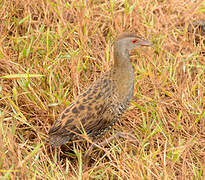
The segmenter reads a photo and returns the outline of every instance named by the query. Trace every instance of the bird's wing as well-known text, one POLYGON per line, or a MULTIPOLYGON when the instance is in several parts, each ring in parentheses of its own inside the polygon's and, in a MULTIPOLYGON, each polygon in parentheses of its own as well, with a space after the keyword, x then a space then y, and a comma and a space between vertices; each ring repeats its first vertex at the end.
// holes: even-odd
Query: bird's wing
POLYGON ((109 79, 103 78, 105 79, 100 79, 92 86, 86 91, 84 93, 77 97, 75 101, 63 111, 59 117, 55 122, 49 132, 51 142, 54 146, 58 146, 64 144, 72 139, 74 135, 79 134, 85 133, 88 135, 94 136, 100 133, 109 126, 112 116, 112 112, 110 109, 112 102, 112 95, 114 88, 113 83, 109 79))

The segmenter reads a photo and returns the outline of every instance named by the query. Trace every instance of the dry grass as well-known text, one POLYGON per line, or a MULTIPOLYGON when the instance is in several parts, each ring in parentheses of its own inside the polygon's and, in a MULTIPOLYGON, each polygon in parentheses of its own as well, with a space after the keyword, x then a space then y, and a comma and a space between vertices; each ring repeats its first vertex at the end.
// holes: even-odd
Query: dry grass
POLYGON ((31 0, 2 0, 0 4, 0 36, 0 145, 0 177, 7 179, 115 179, 187 179, 200 180, 205 179, 205 60, 203 52, 204 48, 203 42, 195 46, 193 39, 188 36, 187 28, 189 24, 196 20, 204 19, 205 5, 203 1, 178 0, 116 1, 95 0, 91 1, 31 0), (98 149, 92 153, 92 162, 87 167, 82 160, 82 153, 75 148, 73 154, 57 149, 50 152, 45 144, 47 132, 57 115, 86 87, 102 73, 108 70, 112 65, 112 45, 116 36, 122 31, 130 31, 135 32, 155 43, 152 48, 140 49, 133 53, 132 59, 135 70, 135 81, 134 98, 129 109, 110 134, 117 131, 130 132, 136 137, 139 142, 137 146, 123 139, 116 140, 105 148, 106 152, 98 149))

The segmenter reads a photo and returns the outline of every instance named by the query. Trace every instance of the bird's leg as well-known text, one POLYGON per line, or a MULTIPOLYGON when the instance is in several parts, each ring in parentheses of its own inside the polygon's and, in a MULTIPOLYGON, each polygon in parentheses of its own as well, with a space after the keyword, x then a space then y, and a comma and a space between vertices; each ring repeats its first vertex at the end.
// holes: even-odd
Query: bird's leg
POLYGON ((85 158, 89 157, 91 152, 93 149, 94 148, 96 147, 102 149, 103 146, 105 146, 110 143, 113 139, 118 138, 122 138, 127 139, 137 145, 138 143, 136 137, 135 137, 129 133, 119 132, 117 133, 116 134, 112 136, 107 139, 106 139, 102 142, 98 144, 97 143, 96 145, 97 141, 98 140, 94 141, 85 154, 84 157, 85 158))
POLYGON ((113 139, 117 138, 121 138, 128 139, 130 141, 135 143, 136 145, 137 143, 136 144, 137 140, 136 137, 135 137, 129 133, 119 132, 114 135, 105 140, 98 145, 100 146, 104 146, 110 143, 113 139))
POLYGON ((109 157, 110 157, 110 153, 105 149, 100 146, 101 145, 95 144, 97 143, 97 139, 96 141, 92 142, 92 144, 86 152, 83 157, 84 165, 87 165, 88 164, 90 155, 93 149, 96 147, 103 150, 107 155, 109 157))
POLYGON ((94 147, 98 147, 97 143, 96 145, 97 140, 95 141, 94 141, 84 155, 84 158, 86 158, 90 156, 90 154, 94 147))

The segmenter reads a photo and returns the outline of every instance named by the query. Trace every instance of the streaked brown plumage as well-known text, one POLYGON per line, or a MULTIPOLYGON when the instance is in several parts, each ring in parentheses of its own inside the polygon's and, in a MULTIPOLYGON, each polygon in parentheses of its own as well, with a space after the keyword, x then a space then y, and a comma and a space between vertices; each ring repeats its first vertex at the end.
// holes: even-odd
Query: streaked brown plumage
POLYGON ((59 117, 55 122, 51 128, 49 132, 50 141, 53 146, 59 146, 68 142, 76 139, 77 135, 85 132, 90 137, 95 139, 105 133, 105 131, 112 127, 116 121, 120 118, 121 114, 128 108, 131 97, 132 99, 134 81, 132 64, 130 63, 129 56, 129 50, 141 46, 148 46, 153 44, 141 38, 133 33, 122 33, 115 42, 114 47, 114 65, 112 69, 107 72, 103 75, 87 89, 84 93, 80 95, 63 111, 59 117))

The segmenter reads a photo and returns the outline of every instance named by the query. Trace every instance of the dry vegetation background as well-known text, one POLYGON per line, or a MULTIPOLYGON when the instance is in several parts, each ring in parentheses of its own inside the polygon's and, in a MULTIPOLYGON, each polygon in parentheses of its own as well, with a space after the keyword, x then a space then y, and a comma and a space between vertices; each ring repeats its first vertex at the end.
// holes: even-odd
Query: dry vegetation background
POLYGON ((205 20, 205 2, 194 0, 147 0, 141 1, 127 0, 111 1, 99 0, 85 1, 75 0, 70 1, 56 0, 2 0, 0 4, 0 131, 0 179, 10 179, 130 179, 186 179, 201 180, 205 178, 205 64, 203 35, 199 38, 201 42, 195 43, 195 33, 188 33, 188 25, 198 20, 205 20), (103 149, 96 149, 91 155, 91 161, 86 166, 82 160, 83 152, 76 149, 72 152, 67 152, 62 149, 51 149, 46 143, 47 133, 54 120, 67 105, 102 73, 112 67, 112 44, 118 34, 125 31, 135 32, 154 43, 154 47, 138 49, 131 54, 135 71, 135 80, 134 97, 128 110, 114 128, 106 137, 118 131, 128 132, 137 138, 138 146, 124 139, 115 140, 103 149))

